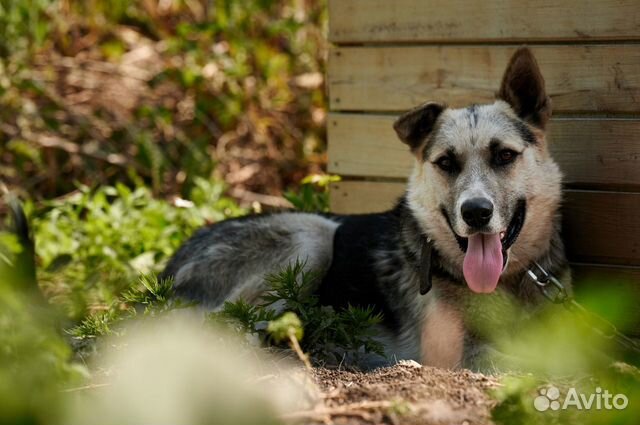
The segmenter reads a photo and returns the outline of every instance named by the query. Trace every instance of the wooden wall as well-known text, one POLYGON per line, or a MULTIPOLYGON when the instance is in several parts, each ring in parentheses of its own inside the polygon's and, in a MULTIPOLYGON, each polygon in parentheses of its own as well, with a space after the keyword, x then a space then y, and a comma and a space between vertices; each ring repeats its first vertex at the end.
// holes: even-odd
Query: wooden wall
POLYGON ((603 0, 592 2, 575 0, 533 1, 485 0, 481 6, 462 0, 329 0, 330 50, 328 80, 331 112, 328 121, 329 147, 329 172, 343 176, 343 181, 333 185, 331 192, 332 210, 341 213, 373 212, 388 209, 404 189, 404 182, 412 165, 412 156, 395 135, 390 125, 399 113, 427 100, 442 101, 453 107, 492 101, 509 58, 515 49, 525 43, 531 47, 541 67, 553 104, 554 114, 549 130, 550 146, 565 175, 564 237, 578 283, 594 276, 605 276, 634 291, 638 298, 636 313, 640 313, 640 0, 603 0))

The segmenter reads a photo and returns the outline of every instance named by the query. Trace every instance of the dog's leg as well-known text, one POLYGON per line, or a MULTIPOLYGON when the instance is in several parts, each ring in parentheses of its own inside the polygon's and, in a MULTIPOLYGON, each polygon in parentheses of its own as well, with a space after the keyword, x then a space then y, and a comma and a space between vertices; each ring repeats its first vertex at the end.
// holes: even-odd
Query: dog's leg
POLYGON ((426 365, 451 369, 459 368, 462 364, 464 347, 465 332, 462 314, 451 305, 441 300, 434 299, 428 305, 422 329, 421 342, 422 363, 426 365))

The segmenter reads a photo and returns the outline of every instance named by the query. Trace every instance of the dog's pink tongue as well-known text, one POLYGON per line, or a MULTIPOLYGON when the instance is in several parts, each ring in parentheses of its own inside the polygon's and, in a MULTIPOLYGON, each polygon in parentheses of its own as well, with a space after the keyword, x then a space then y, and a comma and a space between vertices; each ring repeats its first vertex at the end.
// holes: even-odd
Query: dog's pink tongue
POLYGON ((503 268, 503 264, 502 247, 499 234, 484 234, 478 233, 468 237, 468 246, 463 265, 463 273, 469 287, 472 291, 479 293, 490 293, 494 291, 496 287, 503 268))

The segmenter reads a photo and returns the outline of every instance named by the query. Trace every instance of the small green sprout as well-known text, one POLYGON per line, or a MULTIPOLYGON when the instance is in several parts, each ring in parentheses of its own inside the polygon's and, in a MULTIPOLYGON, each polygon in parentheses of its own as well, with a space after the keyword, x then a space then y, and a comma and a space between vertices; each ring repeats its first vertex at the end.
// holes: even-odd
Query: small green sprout
POLYGON ((291 312, 285 312, 282 316, 275 320, 269 322, 267 330, 273 339, 277 342, 281 342, 288 340, 292 337, 296 338, 298 341, 302 340, 303 334, 303 329, 301 321, 295 313, 291 312))
POLYGON ((308 370, 311 370, 312 368, 307 355, 302 350, 299 343, 303 336, 303 330, 302 323, 296 314, 292 312, 286 312, 279 318, 270 322, 269 323, 267 330, 272 337, 277 342, 288 340, 291 347, 296 353, 300 359, 305 365, 308 370))

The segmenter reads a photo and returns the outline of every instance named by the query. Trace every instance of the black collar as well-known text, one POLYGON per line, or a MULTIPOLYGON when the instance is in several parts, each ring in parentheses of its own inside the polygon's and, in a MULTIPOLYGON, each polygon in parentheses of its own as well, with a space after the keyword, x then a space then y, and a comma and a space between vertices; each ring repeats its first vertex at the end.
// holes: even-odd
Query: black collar
POLYGON ((434 246, 432 239, 423 235, 420 242, 421 246, 420 251, 420 257, 419 262, 415 265, 420 281, 420 294, 423 295, 427 294, 432 288, 432 278, 434 274, 438 276, 446 278, 454 282, 459 282, 459 279, 453 275, 444 267, 443 267, 437 250, 434 246))
POLYGON ((436 259, 437 253, 433 246, 432 240, 423 236, 422 239, 420 260, 417 266, 417 270, 420 281, 420 294, 423 295, 427 294, 430 290, 432 286, 432 265, 436 259))
POLYGON ((400 199, 393 211, 400 223, 400 233, 401 243, 405 252, 406 257, 413 265, 415 272, 419 275, 420 284, 419 291, 422 296, 426 294, 432 289, 432 278, 433 274, 448 278, 454 282, 458 281, 442 264, 439 254, 434 246, 433 240, 422 232, 423 230, 409 208, 405 197, 400 199))

